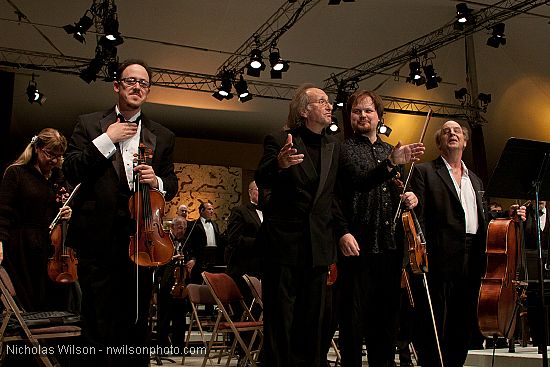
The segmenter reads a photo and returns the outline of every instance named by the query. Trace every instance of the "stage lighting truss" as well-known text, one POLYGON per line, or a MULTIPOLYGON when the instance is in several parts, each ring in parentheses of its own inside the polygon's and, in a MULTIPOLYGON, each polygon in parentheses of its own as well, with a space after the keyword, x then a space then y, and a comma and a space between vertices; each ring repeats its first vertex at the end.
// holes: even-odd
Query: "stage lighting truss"
POLYGON ((504 33, 505 28, 505 24, 503 23, 498 23, 492 27, 492 36, 488 38, 487 43, 487 45, 492 47, 497 48, 501 45, 505 45, 506 43, 506 39, 504 33))
POLYGON ((32 78, 32 79, 28 84, 26 91, 27 98, 29 103, 37 103, 41 105, 45 102, 46 98, 46 97, 43 93, 39 92, 36 81, 35 80, 35 76, 33 73, 32 78))

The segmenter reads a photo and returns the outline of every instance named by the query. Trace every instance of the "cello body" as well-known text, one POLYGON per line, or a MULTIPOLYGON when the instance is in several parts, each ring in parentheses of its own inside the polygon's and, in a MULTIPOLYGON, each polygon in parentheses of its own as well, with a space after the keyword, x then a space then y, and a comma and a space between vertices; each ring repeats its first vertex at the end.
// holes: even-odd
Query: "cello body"
POLYGON ((486 250, 487 264, 486 273, 481 282, 478 304, 478 322, 481 333, 486 337, 501 336, 510 339, 515 329, 515 308, 518 295, 515 284, 518 253, 518 230, 515 221, 511 219, 492 219, 487 230, 487 246, 486 250))

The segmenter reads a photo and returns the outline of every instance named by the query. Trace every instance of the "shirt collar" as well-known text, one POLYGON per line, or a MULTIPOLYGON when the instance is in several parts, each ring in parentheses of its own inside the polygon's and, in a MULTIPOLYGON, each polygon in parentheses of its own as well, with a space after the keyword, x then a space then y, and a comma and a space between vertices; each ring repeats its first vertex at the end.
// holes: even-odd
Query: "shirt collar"
MULTIPOLYGON (((464 162, 461 159, 461 164, 463 172, 463 176, 465 177, 469 177, 468 170, 464 162)), ((450 165, 443 156, 441 156, 449 172, 452 173, 452 168, 450 165)))
MULTIPOLYGON (((131 122, 138 121, 138 120, 141 121, 141 110, 140 110, 130 118, 125 121, 131 122)), ((115 105, 115 112, 117 116, 120 115, 121 115, 120 109, 119 109, 118 105, 115 105)))

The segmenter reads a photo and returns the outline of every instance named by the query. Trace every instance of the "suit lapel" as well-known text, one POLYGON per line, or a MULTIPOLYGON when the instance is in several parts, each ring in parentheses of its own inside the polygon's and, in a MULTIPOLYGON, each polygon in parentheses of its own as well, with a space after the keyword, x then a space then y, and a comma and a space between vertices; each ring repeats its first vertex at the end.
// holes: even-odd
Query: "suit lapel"
POLYGON ((250 216, 251 216, 258 226, 258 228, 261 224, 261 222, 258 214, 254 206, 250 203, 246 205, 246 207, 248 211, 250 216))
POLYGON ((321 170, 319 180, 319 184, 317 192, 315 197, 314 202, 316 202, 322 192, 328 176, 332 162, 332 158, 335 144, 334 142, 327 143, 325 138, 323 136, 321 146, 321 170))
POLYGON ((456 190, 452 179, 450 175, 446 165, 441 157, 439 157, 436 163, 437 165, 436 171, 449 190, 453 193, 453 197, 460 203, 460 199, 456 190))
MULTIPOLYGON (((122 156, 119 144, 117 142, 116 144, 115 144, 117 148, 111 160, 111 162, 119 179, 119 180, 123 179, 127 182, 126 176, 121 177, 123 173, 125 173, 124 165, 122 156)), ((116 115, 114 107, 112 110, 108 111, 104 117, 100 121, 100 127, 102 132, 105 133, 108 127, 112 124, 116 122, 116 115)))
POLYGON ((307 149, 300 136, 296 135, 293 135, 293 144, 299 153, 304 153, 304 159, 302 163, 297 166, 303 170, 307 177, 311 179, 315 179, 318 175, 314 166, 311 158, 308 153, 307 149))
POLYGON ((150 122, 147 118, 142 111, 141 119, 141 125, 142 123, 141 129, 141 133, 140 142, 141 142, 154 153, 155 152, 156 142, 156 135, 154 135, 150 128, 150 122))

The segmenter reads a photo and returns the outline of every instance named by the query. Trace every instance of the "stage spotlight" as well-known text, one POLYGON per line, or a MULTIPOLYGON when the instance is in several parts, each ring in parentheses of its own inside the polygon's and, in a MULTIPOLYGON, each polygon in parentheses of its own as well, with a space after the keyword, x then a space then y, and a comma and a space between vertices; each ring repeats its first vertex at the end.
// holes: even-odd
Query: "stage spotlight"
POLYGON ((118 74, 118 70, 119 64, 118 60, 114 60, 107 63, 107 76, 104 81, 113 81, 118 80, 119 75, 118 74))
POLYGON ((237 93, 239 100, 243 103, 248 101, 252 99, 252 97, 248 89, 248 86, 246 81, 244 80, 243 75, 240 75, 240 80, 234 84, 235 89, 237 93))
POLYGON ((468 8, 467 4, 465 3, 460 3, 456 5, 456 14, 457 22, 463 24, 467 22, 471 19, 471 14, 472 10, 468 8))
POLYGON ((348 93, 341 89, 339 89, 335 100, 335 106, 338 108, 343 108, 348 98, 348 93))
POLYGON ((478 100, 483 104, 481 105, 486 105, 490 103, 491 101, 491 94, 479 93, 478 98, 478 100))
POLYGON ((119 23, 116 15, 112 15, 104 21, 103 25, 105 34, 100 38, 99 42, 102 46, 107 47, 115 47, 123 43, 124 41, 120 34, 118 30, 119 28, 119 23))
POLYGON ((29 83, 26 90, 26 94, 28 98, 28 102, 32 104, 36 102, 40 105, 42 105, 46 100, 47 99, 45 95, 38 90, 36 81, 34 79, 34 75, 33 73, 32 79, 29 83))
POLYGON ((487 41, 487 45, 492 47, 497 48, 501 45, 505 45, 506 43, 506 39, 504 34, 505 24, 503 23, 499 23, 495 25, 494 25, 492 29, 492 35, 487 41))
POLYGON ((265 70, 266 65, 263 61, 261 50, 257 49, 253 49, 251 52, 251 58, 247 66, 247 75, 255 77, 259 77, 261 72, 261 71, 265 70))
POLYGON ((272 79, 282 79, 282 73, 289 70, 289 63, 280 57, 280 53, 278 48, 271 48, 269 57, 269 61, 271 66, 270 74, 272 79))
POLYGON ((219 100, 227 99, 228 100, 232 98, 233 98, 233 94, 231 92, 232 86, 232 82, 231 73, 225 71, 222 75, 221 84, 217 92, 216 92, 212 95, 219 100))
POLYGON ((442 81, 442 78, 437 75, 432 64, 428 64, 428 65, 423 66, 424 72, 426 79, 426 88, 427 90, 432 89, 438 87, 438 83, 442 81))
POLYGON ((407 77, 406 82, 414 84, 417 86, 423 85, 426 81, 426 80, 422 75, 420 64, 418 61, 411 61, 409 65, 410 70, 409 77, 407 77))
POLYGON ((454 95, 455 95, 455 99, 460 100, 464 100, 466 96, 468 93, 467 89, 463 87, 464 88, 458 89, 460 90, 455 90, 454 95))
POLYGON ((383 119, 380 119, 377 126, 377 134, 381 134, 386 136, 389 137, 392 131, 392 129, 388 126, 384 124, 383 119))
POLYGON ((80 78, 84 80, 86 83, 90 84, 91 82, 96 80, 97 76, 97 75, 101 70, 103 66, 104 62, 103 59, 96 54, 96 56, 85 69, 80 72, 80 78))
POLYGON ((327 134, 332 135, 336 134, 340 132, 340 129, 338 125, 338 121, 336 117, 336 116, 333 115, 331 118, 331 123, 325 130, 327 134))
POLYGON ((85 43, 85 34, 93 24, 93 20, 85 14, 78 22, 73 25, 70 24, 63 27, 67 34, 72 34, 75 39, 82 43, 85 43))

